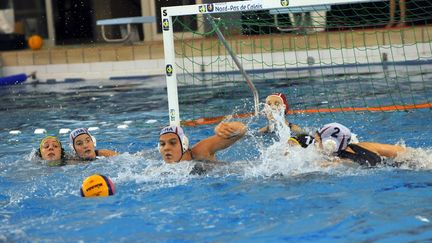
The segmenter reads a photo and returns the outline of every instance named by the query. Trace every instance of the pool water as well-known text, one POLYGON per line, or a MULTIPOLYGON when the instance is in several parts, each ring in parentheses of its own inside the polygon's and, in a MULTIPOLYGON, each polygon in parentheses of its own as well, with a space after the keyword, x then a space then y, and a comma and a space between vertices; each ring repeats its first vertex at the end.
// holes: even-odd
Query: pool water
MULTIPOLYGON (((217 154, 219 160, 229 162, 204 175, 188 175, 195 162, 164 165, 156 149, 159 130, 168 123, 166 90, 163 77, 150 77, 142 80, 108 80, 67 83, 10 86, 1 90, 0 149, 0 241, 20 242, 25 241, 116 241, 295 241, 428 241, 432 239, 432 173, 432 128, 430 124, 432 113, 428 109, 394 112, 320 114, 304 114, 291 117, 290 121, 313 131, 325 123, 336 121, 346 125, 362 140, 395 144, 402 143, 413 149, 405 159, 409 162, 400 168, 385 167, 366 169, 345 165, 321 167, 319 155, 308 149, 293 149, 288 157, 283 154, 285 145, 273 137, 259 136, 255 131, 266 123, 263 118, 252 118, 241 120, 249 125, 249 134, 232 147, 217 154), (44 128, 51 134, 59 136, 68 152, 68 134, 58 134, 61 128, 98 127, 93 133, 97 140, 97 147, 117 150, 121 155, 82 164, 52 167, 33 159, 32 155, 44 135, 33 134, 35 129, 44 128), (116 195, 105 198, 81 198, 79 189, 83 180, 95 172, 111 178, 115 185, 116 195), (10 134, 10 130, 20 130, 20 134, 10 134)), ((258 81, 257 86, 263 96, 275 91, 294 92, 285 80, 258 81)), ((246 95, 226 96, 210 99, 202 98, 201 103, 209 109, 242 101, 246 95)), ((192 144, 213 134, 214 125, 185 127, 192 144)), ((311 87, 311 83, 297 83, 295 89, 298 96, 310 91, 300 91, 311 87)), ((293 103, 293 108, 315 101, 316 97, 306 97, 293 103)), ((183 117, 193 117, 188 113, 197 102, 184 103, 183 117)), ((243 108, 232 104, 231 111, 243 108)), ((183 92, 193 92, 184 86, 183 92)))

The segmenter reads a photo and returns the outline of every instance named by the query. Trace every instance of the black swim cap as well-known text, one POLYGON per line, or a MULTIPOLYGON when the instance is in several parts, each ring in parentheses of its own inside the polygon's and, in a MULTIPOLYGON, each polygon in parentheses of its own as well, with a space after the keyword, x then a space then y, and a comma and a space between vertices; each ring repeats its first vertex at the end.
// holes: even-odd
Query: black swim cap
POLYGON ((307 134, 301 134, 294 137, 291 137, 290 140, 294 140, 296 142, 301 146, 304 148, 308 147, 311 144, 315 142, 315 141, 314 137, 307 134))

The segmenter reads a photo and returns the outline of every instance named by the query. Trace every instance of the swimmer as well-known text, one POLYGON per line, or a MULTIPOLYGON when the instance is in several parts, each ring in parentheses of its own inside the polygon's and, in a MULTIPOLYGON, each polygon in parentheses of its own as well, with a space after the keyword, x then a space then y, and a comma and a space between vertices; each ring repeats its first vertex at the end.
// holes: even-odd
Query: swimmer
POLYGON ((350 143, 351 139, 351 133, 349 129, 341 124, 337 123, 331 123, 325 125, 317 131, 314 137, 315 142, 322 151, 329 155, 334 155, 341 159, 342 162, 347 160, 358 164, 362 166, 372 167, 383 163, 383 159, 388 158, 394 159, 399 155, 406 152, 406 148, 398 145, 385 144, 373 142, 368 142, 350 143))
POLYGON ((285 117, 288 113, 289 109, 289 105, 286 98, 284 94, 280 93, 275 93, 267 96, 264 111, 266 115, 268 122, 266 126, 259 129, 259 132, 262 133, 274 132, 276 128, 277 122, 277 118, 282 116, 285 121, 285 124, 289 127, 292 134, 295 134, 304 132, 302 128, 295 124, 289 122, 285 117))
POLYGON ((65 153, 63 148, 62 147, 61 143, 57 137, 52 136, 48 136, 44 138, 43 138, 40 143, 39 148, 36 153, 37 156, 46 161, 51 162, 59 162, 62 164, 64 164, 65 157, 65 153))
POLYGON ((70 144, 72 149, 80 159, 87 160, 94 160, 98 156, 106 157, 115 156, 119 154, 114 151, 106 149, 102 149, 96 150, 95 147, 95 140, 86 128, 77 128, 70 133, 70 144))
POLYGON ((223 122, 215 127, 215 135, 212 136, 200 141, 191 148, 189 148, 189 142, 183 130, 180 126, 167 126, 161 130, 159 140, 159 151, 163 159, 167 163, 176 163, 182 161, 198 160, 199 161, 216 161, 215 153, 220 150, 227 148, 244 136, 247 130, 246 126, 240 122, 223 122))
POLYGON ((331 156, 335 156, 333 162, 354 162, 362 166, 372 167, 384 163, 383 159, 388 158, 393 159, 406 152, 406 148, 398 145, 394 145, 371 142, 362 142, 352 143, 353 136, 348 128, 338 123, 331 123, 325 125, 316 132, 314 136, 303 134, 292 137, 288 140, 288 144, 292 146, 300 146, 304 148, 308 147, 310 144, 314 144, 325 154, 331 156))

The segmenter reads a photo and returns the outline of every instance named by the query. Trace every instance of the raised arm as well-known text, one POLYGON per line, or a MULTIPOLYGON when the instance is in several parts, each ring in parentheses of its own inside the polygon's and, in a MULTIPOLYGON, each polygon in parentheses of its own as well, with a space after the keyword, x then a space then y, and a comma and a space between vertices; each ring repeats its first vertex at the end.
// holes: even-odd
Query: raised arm
POLYGON ((246 126, 240 122, 223 122, 216 126, 214 135, 199 142, 192 148, 192 152, 194 156, 194 159, 201 160, 205 159, 210 160, 215 160, 215 153, 220 150, 224 149, 230 146, 244 136, 247 130, 246 126))

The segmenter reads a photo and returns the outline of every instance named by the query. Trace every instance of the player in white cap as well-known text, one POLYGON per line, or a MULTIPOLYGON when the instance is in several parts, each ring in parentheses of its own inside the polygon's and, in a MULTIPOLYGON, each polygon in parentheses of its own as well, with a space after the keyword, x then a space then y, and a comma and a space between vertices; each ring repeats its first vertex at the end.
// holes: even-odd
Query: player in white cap
POLYGON ((215 153, 230 146, 244 136, 247 130, 246 126, 240 122, 221 122, 215 129, 215 135, 212 136, 200 141, 191 148, 189 148, 189 142, 183 130, 180 126, 167 126, 161 130, 160 134, 158 147, 163 159, 166 163, 176 163, 182 161, 197 160, 216 161, 215 153))
POLYGON ((81 159, 86 160, 94 160, 98 156, 108 157, 117 155, 118 154, 114 151, 106 149, 102 149, 96 150, 95 139, 86 128, 77 128, 70 133, 70 144, 71 148, 76 155, 81 159))
POLYGON ((383 158, 394 158, 401 154, 406 152, 406 148, 398 145, 385 144, 372 142, 368 142, 350 143, 351 139, 351 133, 349 129, 341 124, 337 123, 328 123, 318 130, 315 136, 315 143, 328 154, 336 155, 337 157, 355 162, 363 166, 375 166, 381 163, 383 158))

